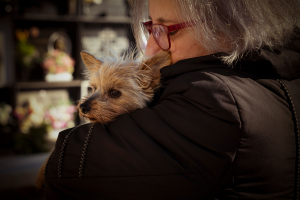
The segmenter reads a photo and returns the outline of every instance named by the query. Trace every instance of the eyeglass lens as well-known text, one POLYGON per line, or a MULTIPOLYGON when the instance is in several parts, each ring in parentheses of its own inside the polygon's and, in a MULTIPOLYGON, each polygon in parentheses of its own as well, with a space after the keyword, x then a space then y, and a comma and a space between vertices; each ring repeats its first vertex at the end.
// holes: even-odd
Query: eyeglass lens
POLYGON ((157 43, 160 47, 160 48, 164 50, 168 50, 169 49, 169 45, 168 30, 166 26, 158 25, 154 24, 153 26, 152 24, 152 32, 153 36, 157 43))

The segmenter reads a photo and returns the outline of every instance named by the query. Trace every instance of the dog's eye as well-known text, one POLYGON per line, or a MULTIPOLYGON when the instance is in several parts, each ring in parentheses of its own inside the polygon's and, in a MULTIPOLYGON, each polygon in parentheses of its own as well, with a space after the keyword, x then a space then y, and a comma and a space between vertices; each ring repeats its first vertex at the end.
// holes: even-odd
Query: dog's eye
POLYGON ((111 89, 109 92, 109 96, 113 98, 117 98, 121 96, 121 92, 119 90, 111 89))

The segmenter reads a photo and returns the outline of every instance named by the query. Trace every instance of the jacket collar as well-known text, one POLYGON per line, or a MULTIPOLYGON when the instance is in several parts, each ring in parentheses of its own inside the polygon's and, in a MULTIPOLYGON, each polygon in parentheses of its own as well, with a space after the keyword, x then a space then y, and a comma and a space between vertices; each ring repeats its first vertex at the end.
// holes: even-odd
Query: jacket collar
POLYGON ((225 53, 218 53, 214 54, 208 55, 205 56, 192 58, 181 60, 172 65, 167 66, 161 69, 161 76, 162 80, 170 79, 170 78, 178 76, 178 75, 194 71, 211 68, 224 68, 228 67, 227 65, 223 64, 219 58, 219 57, 223 55, 225 53))
POLYGON ((263 48, 261 51, 261 56, 272 63, 273 68, 275 72, 285 79, 290 80, 296 79, 300 78, 300 29, 298 28, 297 27, 294 31, 294 36, 291 38, 289 43, 283 47, 278 47, 273 49, 263 48))

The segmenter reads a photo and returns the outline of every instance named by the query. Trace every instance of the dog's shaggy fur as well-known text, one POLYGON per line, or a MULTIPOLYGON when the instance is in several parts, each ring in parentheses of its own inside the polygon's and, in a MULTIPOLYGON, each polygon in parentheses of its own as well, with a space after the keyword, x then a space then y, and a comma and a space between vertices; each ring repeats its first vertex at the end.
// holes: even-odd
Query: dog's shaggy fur
POLYGON ((105 124, 113 120, 118 116, 146 106, 146 104, 152 100, 155 89, 159 87, 160 79, 160 69, 165 66, 171 64, 171 58, 169 52, 162 52, 142 62, 140 61, 134 61, 133 56, 129 56, 118 58, 105 58, 103 61, 98 59, 88 53, 83 51, 81 54, 83 60, 88 70, 86 73, 88 79, 93 90, 92 94, 82 99, 77 106, 79 113, 83 118, 87 118, 91 122, 98 122, 105 124))

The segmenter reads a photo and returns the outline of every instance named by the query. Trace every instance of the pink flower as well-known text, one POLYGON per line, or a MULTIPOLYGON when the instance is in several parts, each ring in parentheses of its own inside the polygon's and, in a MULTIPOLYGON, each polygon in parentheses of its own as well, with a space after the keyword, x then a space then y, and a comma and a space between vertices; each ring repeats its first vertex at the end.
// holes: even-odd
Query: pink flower
POLYGON ((56 63, 55 63, 54 59, 50 58, 46 58, 48 59, 44 59, 46 60, 44 61, 42 66, 43 66, 44 69, 48 70, 51 66, 55 66, 56 63))
POLYGON ((76 106, 72 105, 70 105, 67 110, 68 113, 72 114, 76 112, 76 106))
POLYGON ((74 69, 75 61, 66 53, 57 49, 52 51, 47 52, 43 61, 42 66, 46 71, 48 73, 61 73, 66 72, 73 73, 74 69))
POLYGON ((67 126, 67 122, 61 121, 53 121, 52 126, 54 129, 61 129, 66 127, 67 126))
POLYGON ((65 69, 62 67, 57 67, 56 69, 56 73, 61 73, 65 72, 65 69))

